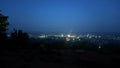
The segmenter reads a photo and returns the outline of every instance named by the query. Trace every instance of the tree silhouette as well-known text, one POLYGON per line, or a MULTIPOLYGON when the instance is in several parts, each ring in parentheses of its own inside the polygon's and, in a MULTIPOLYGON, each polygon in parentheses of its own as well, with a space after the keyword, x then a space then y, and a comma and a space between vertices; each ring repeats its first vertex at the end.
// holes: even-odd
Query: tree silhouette
POLYGON ((7 26, 9 25, 8 20, 8 16, 4 16, 3 14, 0 14, 0 43, 4 43, 6 40, 6 36, 7 38, 6 34, 7 26))
POLYGON ((22 31, 23 30, 17 30, 15 28, 13 33, 11 33, 11 37, 12 43, 14 43, 18 45, 23 45, 24 43, 24 46, 27 42, 29 38, 28 34, 27 33, 22 31))

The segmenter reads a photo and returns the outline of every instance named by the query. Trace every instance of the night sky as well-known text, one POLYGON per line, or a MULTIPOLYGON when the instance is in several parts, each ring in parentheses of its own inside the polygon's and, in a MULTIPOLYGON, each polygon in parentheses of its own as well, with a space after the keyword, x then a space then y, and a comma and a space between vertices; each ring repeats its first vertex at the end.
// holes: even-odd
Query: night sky
POLYGON ((8 31, 12 31, 13 28, 20 29, 21 29, 28 32, 38 32, 36 33, 43 32, 72 32, 70 31, 75 32, 120 32, 120 0, 0 0, 0 9, 4 15, 8 15, 10 24, 9 29, 8 31))

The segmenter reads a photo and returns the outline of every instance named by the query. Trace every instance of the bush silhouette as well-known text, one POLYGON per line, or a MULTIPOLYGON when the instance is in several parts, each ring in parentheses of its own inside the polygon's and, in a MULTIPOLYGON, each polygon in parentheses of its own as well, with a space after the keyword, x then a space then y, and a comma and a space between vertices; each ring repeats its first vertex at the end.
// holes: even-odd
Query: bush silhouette
POLYGON ((27 33, 22 31, 23 30, 15 30, 15 28, 13 33, 11 33, 11 37, 12 43, 14 43, 18 45, 22 45, 26 44, 29 38, 29 37, 27 33))

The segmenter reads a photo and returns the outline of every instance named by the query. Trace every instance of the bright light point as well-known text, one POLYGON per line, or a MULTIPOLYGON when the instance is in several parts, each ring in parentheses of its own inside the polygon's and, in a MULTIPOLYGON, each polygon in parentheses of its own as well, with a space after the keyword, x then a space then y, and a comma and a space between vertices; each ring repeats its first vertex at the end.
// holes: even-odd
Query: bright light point
POLYGON ((97 36, 100 38, 101 38, 101 36, 97 36))
POLYGON ((77 39, 81 38, 79 37, 78 35, 77 39))
POLYGON ((7 36, 8 37, 10 37, 9 33, 7 36))
POLYGON ((46 38, 46 36, 44 35, 42 35, 37 37, 41 38, 46 38))
POLYGON ((70 33, 68 36, 67 34, 67 37, 71 37, 70 33))
POLYGON ((89 36, 89 40, 90 39, 93 37, 89 36))
POLYGON ((70 39, 68 38, 66 38, 66 41, 70 41, 70 39))
POLYGON ((89 37, 89 34, 87 34, 87 37, 89 37))
POLYGON ((100 49, 101 47, 102 46, 97 47, 100 49))
POLYGON ((61 37, 64 37, 63 33, 62 35, 61 33, 61 37))

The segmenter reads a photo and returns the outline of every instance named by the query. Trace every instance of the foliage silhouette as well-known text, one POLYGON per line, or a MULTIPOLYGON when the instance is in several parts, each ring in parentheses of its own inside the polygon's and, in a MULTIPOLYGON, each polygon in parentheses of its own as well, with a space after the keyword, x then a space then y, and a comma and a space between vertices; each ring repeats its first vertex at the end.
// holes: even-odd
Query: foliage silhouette
POLYGON ((6 41, 7 36, 6 33, 7 28, 9 24, 8 20, 8 16, 4 16, 3 14, 0 14, 0 44, 4 44, 6 41))
POLYGON ((14 29, 14 32, 11 33, 11 40, 13 45, 22 45, 20 46, 24 45, 22 46, 27 45, 27 43, 29 39, 29 35, 25 32, 21 31, 23 30, 18 30, 14 29))

